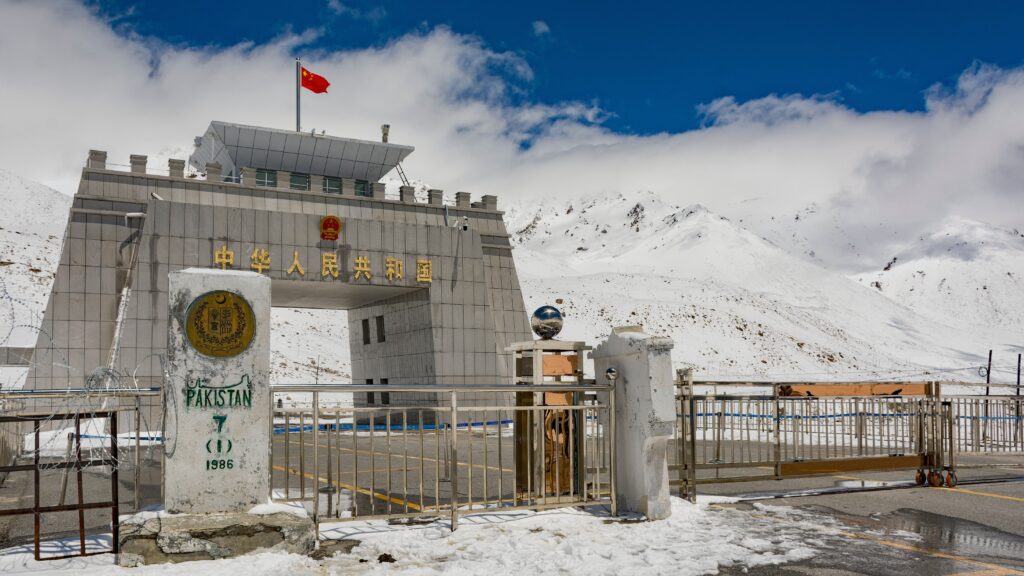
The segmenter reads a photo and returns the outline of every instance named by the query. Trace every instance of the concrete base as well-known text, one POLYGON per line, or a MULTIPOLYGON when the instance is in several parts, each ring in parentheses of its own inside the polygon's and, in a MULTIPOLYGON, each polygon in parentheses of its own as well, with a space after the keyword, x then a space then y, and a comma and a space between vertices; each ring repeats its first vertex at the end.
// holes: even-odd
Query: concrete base
POLYGON ((314 549, 317 538, 312 519, 285 512, 270 514, 260 515, 245 513, 183 515, 160 515, 144 514, 123 518, 120 523, 120 554, 117 562, 124 567, 233 557, 259 551, 282 550, 291 553, 308 554, 314 549))

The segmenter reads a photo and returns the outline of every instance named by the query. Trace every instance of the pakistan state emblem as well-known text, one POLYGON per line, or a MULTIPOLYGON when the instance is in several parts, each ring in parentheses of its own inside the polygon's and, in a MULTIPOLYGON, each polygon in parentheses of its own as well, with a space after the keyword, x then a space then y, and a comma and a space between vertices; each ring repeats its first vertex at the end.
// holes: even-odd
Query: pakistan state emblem
POLYGON ((239 295, 228 291, 219 290, 204 294, 192 302, 186 314, 186 337, 193 348, 206 356, 223 358, 235 356, 247 349, 254 337, 255 321, 252 309, 248 302, 239 295))

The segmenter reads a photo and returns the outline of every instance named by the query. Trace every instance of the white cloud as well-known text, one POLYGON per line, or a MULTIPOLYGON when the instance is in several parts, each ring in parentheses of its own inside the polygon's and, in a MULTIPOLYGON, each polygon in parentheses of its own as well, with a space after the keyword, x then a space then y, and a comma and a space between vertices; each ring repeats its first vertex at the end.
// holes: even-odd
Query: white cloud
POLYGON ((546 35, 551 33, 550 26, 546 22, 541 20, 537 20, 532 23, 532 29, 535 36, 541 36, 546 35))
POLYGON ((328 0, 327 5, 329 10, 333 13, 340 16, 347 16, 356 19, 367 20, 373 22, 378 22, 387 16, 387 11, 381 6, 375 6, 368 10, 357 8, 344 3, 339 0, 328 0))
MULTIPOLYGON (((742 103, 726 96, 699 109, 706 125, 698 130, 642 136, 617 133, 601 125, 607 113, 588 103, 518 103, 533 72, 519 56, 493 51, 476 38, 441 29, 408 35, 381 47, 339 52, 308 51, 303 62, 332 81, 329 95, 303 95, 305 128, 326 129, 328 133, 375 140, 381 123, 392 124, 392 140, 418 147, 404 167, 409 175, 445 189, 500 194, 502 203, 534 195, 572 197, 586 192, 652 190, 679 204, 701 203, 777 240, 771 218, 789 218, 812 202, 819 207, 818 216, 801 219, 801 232, 818 256, 836 268, 878 267, 905 242, 935 228, 944 217, 955 215, 1019 228, 1024 164, 1024 72, 977 65, 965 71, 955 86, 937 86, 927 93, 925 112, 854 112, 832 97, 770 96, 742 103)), ((110 161, 126 164, 130 153, 149 154, 155 168, 171 156, 186 158, 193 139, 213 119, 282 127, 292 126, 294 111, 293 59, 296 49, 309 43, 320 31, 284 35, 265 45, 241 44, 222 49, 179 47, 118 33, 87 9, 68 2, 0 3, 0 21, 11 23, 0 37, 0 166, 72 193, 89 148, 108 149, 110 161)))

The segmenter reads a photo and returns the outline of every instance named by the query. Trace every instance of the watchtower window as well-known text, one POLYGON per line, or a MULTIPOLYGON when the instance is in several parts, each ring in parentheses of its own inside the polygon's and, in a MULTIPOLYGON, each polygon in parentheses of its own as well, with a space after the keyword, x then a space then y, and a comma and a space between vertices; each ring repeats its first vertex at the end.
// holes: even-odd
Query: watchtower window
POLYGON ((295 173, 291 173, 289 185, 290 189, 295 190, 302 190, 307 191, 310 187, 310 178, 308 174, 295 173))
MULTIPOLYGON (((371 406, 375 401, 373 392, 367 392, 366 395, 366 403, 371 406)), ((365 382, 368 385, 373 385, 374 383, 373 379, 366 379, 365 382)))
POLYGON ((256 185, 259 186, 277 188, 277 172, 274 170, 256 169, 256 185))
POLYGON ((377 336, 377 342, 385 342, 385 333, 384 316, 375 316, 377 336))
POLYGON ((369 319, 362 319, 361 323, 362 333, 362 340, 364 345, 367 345, 371 343, 369 319))
POLYGON ((365 180, 355 180, 355 196, 372 197, 372 190, 371 186, 369 182, 365 180))
POLYGON ((340 194, 342 187, 341 179, 334 177, 329 177, 325 176, 323 180, 323 192, 328 193, 340 194))

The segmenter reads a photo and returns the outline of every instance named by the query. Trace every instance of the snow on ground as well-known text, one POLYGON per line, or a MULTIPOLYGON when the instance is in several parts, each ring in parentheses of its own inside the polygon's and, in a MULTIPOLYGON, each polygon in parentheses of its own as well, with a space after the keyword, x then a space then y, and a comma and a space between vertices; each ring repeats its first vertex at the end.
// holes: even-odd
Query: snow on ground
MULTIPOLYGON (((541 512, 497 510, 461 518, 459 529, 452 533, 444 522, 420 526, 394 526, 382 521, 355 521, 321 526, 324 538, 357 540, 361 543, 348 554, 341 553, 320 562, 294 555, 267 553, 234 559, 128 569, 112 567, 112 556, 41 563, 31 560, 31 546, 0 551, 0 571, 4 574, 71 574, 88 570, 90 574, 189 575, 244 573, 250 576, 266 574, 566 574, 610 575, 621 574, 714 574, 723 566, 747 567, 782 564, 813 557, 816 547, 825 547, 823 540, 840 532, 836 521, 816 514, 783 507, 756 505, 754 510, 720 508, 705 502, 695 505, 673 497, 671 518, 662 521, 614 520, 599 511, 589 512, 576 509, 559 509, 541 512), (395 562, 378 562, 385 553, 395 562)), ((61 544, 49 542, 52 550, 61 544)))
POLYGON ((331 565, 353 574, 401 573, 416 574, 609 574, 714 574, 720 566, 755 566, 777 564, 813 557, 813 542, 818 534, 835 531, 823 520, 807 515, 781 522, 751 520, 754 513, 728 509, 712 509, 706 504, 693 505, 674 497, 671 518, 656 522, 614 522, 606 516, 573 509, 562 509, 543 512, 497 512, 465 518, 455 533, 436 525, 419 528, 391 527, 382 522, 343 524, 324 533, 362 541, 349 555, 337 557, 331 565), (374 564, 382 553, 395 557, 394 565, 374 564))
MULTIPOLYGON (((114 556, 110 554, 38 562, 33 559, 33 548, 30 544, 0 551, 0 574, 8 575, 63 576, 82 574, 93 576, 129 575, 148 576, 194 576, 244 574, 248 576, 270 576, 311 574, 322 574, 318 562, 307 557, 282 553, 267 552, 232 559, 171 564, 129 569, 114 565, 114 556)), ((58 556, 78 552, 78 539, 47 541, 43 547, 43 556, 58 556)), ((92 551, 111 549, 110 534, 92 537, 87 538, 87 550, 92 551)))

